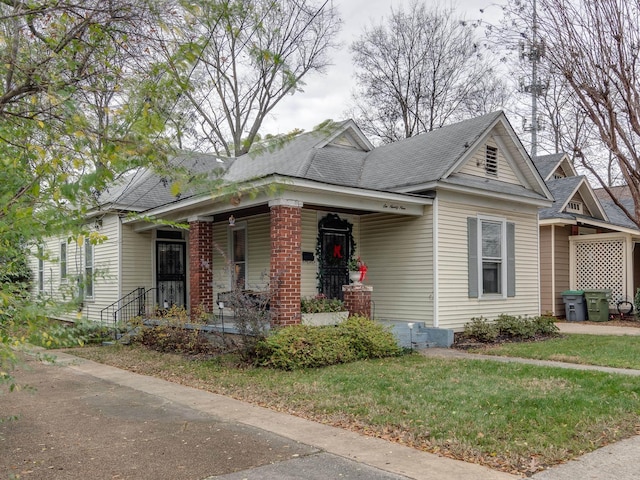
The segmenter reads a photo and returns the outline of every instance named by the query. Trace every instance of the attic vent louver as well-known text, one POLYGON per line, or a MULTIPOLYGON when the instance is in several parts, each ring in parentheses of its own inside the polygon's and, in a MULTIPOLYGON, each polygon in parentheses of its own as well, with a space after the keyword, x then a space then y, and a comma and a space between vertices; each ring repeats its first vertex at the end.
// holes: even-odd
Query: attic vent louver
POLYGON ((485 172, 487 175, 496 176, 498 175, 498 151, 497 147, 486 145, 485 162, 485 172))

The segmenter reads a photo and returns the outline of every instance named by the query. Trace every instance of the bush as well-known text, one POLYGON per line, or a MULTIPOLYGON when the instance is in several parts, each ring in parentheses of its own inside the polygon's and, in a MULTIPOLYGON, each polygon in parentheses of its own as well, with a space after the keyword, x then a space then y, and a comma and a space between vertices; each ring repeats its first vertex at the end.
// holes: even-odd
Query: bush
POLYGON ((498 340, 505 341, 520 341, 535 338, 539 336, 549 336, 556 335, 559 330, 553 317, 547 316, 530 317, 514 316, 502 314, 493 322, 482 317, 474 318, 464 326, 463 337, 483 343, 492 343, 498 340))
POLYGON ((474 339, 479 342, 488 343, 495 341, 498 336, 498 330, 495 324, 482 317, 476 317, 471 319, 471 321, 464 326, 464 337, 474 339))
POLYGON ((139 326, 139 332, 133 339, 156 351, 171 353, 190 354, 207 354, 215 352, 213 346, 206 336, 195 323, 200 319, 193 318, 193 322, 188 312, 183 307, 173 306, 165 311, 158 312, 158 318, 155 325, 145 325, 137 322, 137 319, 131 322, 130 327, 139 326))
POLYGON ((551 316, 547 315, 535 317, 534 316, 533 320, 535 327, 536 332, 540 335, 548 335, 550 336, 559 334, 559 329, 555 322, 555 318, 551 316))
POLYGON ((346 363, 361 359, 386 357, 399 355, 401 351, 392 334, 380 325, 363 316, 353 316, 337 326, 312 326, 298 325, 281 328, 262 341, 258 346, 256 364, 286 370, 321 367, 341 363, 346 363))
POLYGON ((499 336, 504 338, 521 340, 535 337, 536 335, 535 326, 531 319, 527 317, 506 315, 507 314, 502 314, 496 319, 495 323, 499 333, 499 336))
POLYGON ((346 308, 343 301, 339 299, 329 299, 321 294, 313 297, 306 297, 301 299, 301 313, 328 313, 344 311, 346 310, 346 308))

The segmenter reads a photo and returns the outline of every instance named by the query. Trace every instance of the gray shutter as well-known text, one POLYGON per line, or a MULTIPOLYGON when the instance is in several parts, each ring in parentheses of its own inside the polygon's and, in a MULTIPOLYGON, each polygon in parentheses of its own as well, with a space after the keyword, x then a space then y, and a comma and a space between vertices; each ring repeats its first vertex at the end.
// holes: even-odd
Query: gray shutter
POLYGON ((516 297, 516 279, 515 256, 515 223, 511 222, 507 222, 507 238, 506 236, 507 243, 507 297, 516 297))
POLYGON ((468 225, 468 296, 472 298, 478 298, 479 294, 478 289, 478 259, 477 236, 477 218, 473 217, 468 217, 467 221, 468 225))

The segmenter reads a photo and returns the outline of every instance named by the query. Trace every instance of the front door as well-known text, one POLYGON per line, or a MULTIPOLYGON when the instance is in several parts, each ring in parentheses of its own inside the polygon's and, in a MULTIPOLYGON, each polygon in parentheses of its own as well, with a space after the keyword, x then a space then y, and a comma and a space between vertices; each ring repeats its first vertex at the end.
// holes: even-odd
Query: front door
POLYGON ((349 283, 348 270, 348 262, 353 248, 352 225, 335 214, 329 214, 319 222, 319 243, 321 259, 319 271, 320 285, 320 293, 331 299, 343 299, 342 286, 349 283))
POLYGON ((185 307, 186 303, 186 269, 185 265, 186 259, 186 244, 181 242, 170 242, 158 241, 156 244, 156 281, 158 301, 160 308, 169 308, 173 306, 185 307))

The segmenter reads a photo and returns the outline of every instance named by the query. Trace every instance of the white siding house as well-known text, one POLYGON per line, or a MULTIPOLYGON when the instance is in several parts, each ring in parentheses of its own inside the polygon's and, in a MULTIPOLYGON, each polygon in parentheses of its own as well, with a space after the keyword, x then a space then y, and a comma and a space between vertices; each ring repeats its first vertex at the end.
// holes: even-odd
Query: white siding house
MULTIPOLYGON (((348 279, 347 261, 359 255, 368 267, 364 291, 370 291, 374 319, 397 322, 418 322, 428 327, 460 330, 472 317, 494 318, 501 314, 535 315, 540 312, 538 208, 551 206, 552 196, 502 112, 496 112, 374 149, 352 120, 336 124, 331 131, 303 133, 276 150, 229 160, 223 164, 223 179, 237 186, 234 195, 218 195, 201 188, 183 191, 178 199, 172 195, 169 183, 150 171, 130 177, 103 196, 101 209, 102 229, 109 239, 95 247, 95 267, 105 275, 96 277, 94 298, 85 301, 83 315, 96 320, 101 310, 135 289, 149 290, 157 307, 173 303, 213 310, 218 293, 229 291, 235 281, 248 291, 269 289, 276 299, 271 310, 286 317, 286 323, 299 321, 299 298, 319 294, 339 298, 348 279), (169 221, 188 226, 188 230, 165 226, 169 221), (126 217, 127 212, 140 213, 139 217, 126 217)), ((211 155, 189 154, 172 159, 185 169, 213 177, 222 163, 211 155)))

